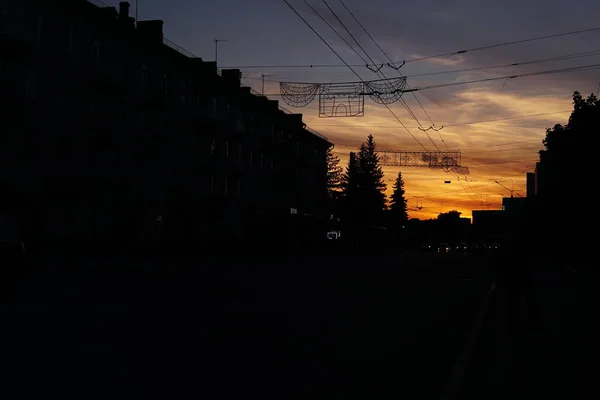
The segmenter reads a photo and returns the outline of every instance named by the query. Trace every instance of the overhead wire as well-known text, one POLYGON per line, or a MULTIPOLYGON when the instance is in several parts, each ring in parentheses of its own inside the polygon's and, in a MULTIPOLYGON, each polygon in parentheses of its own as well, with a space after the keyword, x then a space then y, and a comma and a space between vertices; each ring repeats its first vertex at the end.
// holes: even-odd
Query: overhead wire
MULTIPOLYGON (((404 74, 408 78, 444 75, 468 72, 472 72, 495 69, 504 69, 514 67, 539 64, 558 61, 561 61, 600 55, 600 50, 595 50, 593 51, 589 51, 545 58, 502 64, 448 70, 411 74, 404 74)), ((255 77, 245 76, 246 79, 262 81, 262 77, 255 77)), ((285 68, 287 66, 263 66, 259 68, 285 68)), ((279 83, 282 80, 268 79, 264 81, 279 83)), ((223 67, 226 68, 238 68, 242 69, 247 68, 255 68, 252 66, 245 67, 223 67)), ((365 66, 363 65, 356 65, 350 64, 351 66, 356 67, 365 66)), ((290 66, 289 67, 300 68, 303 66, 290 66)), ((257 68, 260 66, 254 66, 257 68)))
MULTIPOLYGON (((331 51, 346 65, 361 82, 365 82, 362 78, 333 48, 312 26, 306 19, 302 17, 300 13, 286 0, 283 0, 284 2, 317 36, 320 40, 324 42, 331 51)), ((388 109, 396 119, 407 131, 416 142, 425 150, 427 150, 425 146, 421 142, 404 124, 391 109, 387 105, 388 109)), ((334 30, 334 32, 338 32, 334 30)))
MULTIPOLYGON (((338 17, 336 12, 330 7, 326 0, 321 0, 340 24, 346 31, 367 57, 375 68, 376 65, 373 59, 369 55, 367 51, 362 47, 358 41, 345 25, 343 21, 338 17)), ((330 23, 323 18, 306 0, 303 2, 319 17, 327 24, 329 28, 337 34, 346 44, 353 51, 364 61, 364 59, 354 47, 349 44, 330 23)), ((384 104, 393 116, 397 119, 413 138, 417 139, 395 114, 387 104, 384 104)), ((400 98, 403 104, 419 125, 422 126, 422 125, 416 116, 412 111, 404 99, 400 98)), ((439 147, 436 144, 426 130, 423 130, 436 149, 440 151, 439 147)), ((374 71, 377 75, 381 75, 384 79, 389 80, 381 71, 374 71)), ((418 140, 416 141, 426 150, 427 150, 418 140)), ((364 82, 362 78, 358 76, 360 80, 364 82)), ((462 182, 459 181, 463 187, 462 182)))
MULTIPOLYGON (((343 0, 339 0, 340 3, 363 30, 367 35, 374 42, 390 63, 394 63, 392 59, 387 54, 368 31, 365 26, 361 23, 351 10, 347 7, 343 0)), ((432 125, 431 128, 437 131, 440 139, 448 150, 448 147, 441 134, 439 129, 435 129, 435 123, 431 117, 427 112, 415 92, 411 92, 413 96, 429 120, 432 125)), ((422 131, 423 131, 437 150, 442 151, 431 137, 428 132, 429 129, 425 129, 415 115, 414 118, 422 131)), ((459 176, 452 171, 448 171, 458 179, 459 183, 467 193, 469 193, 466 187, 462 183, 459 176)), ((411 110, 403 97, 399 99, 404 103, 406 108, 411 110)), ((402 74, 398 68, 398 72, 402 77, 402 74)), ((410 87, 407 82, 407 86, 410 90, 410 87)), ((343 24, 339 19, 338 17, 338 21, 343 24)), ((371 62, 375 65, 374 61, 371 62)))
MULTIPOLYGON (((510 75, 461 81, 448 83, 434 84, 421 87, 413 88, 406 90, 402 90, 403 93, 428 90, 476 83, 481 83, 502 80, 509 81, 507 80, 525 77, 539 76, 559 73, 579 71, 586 71, 600 69, 600 63, 597 63, 565 68, 546 70, 510 75)), ((267 96, 280 96, 280 94, 270 94, 267 96)), ((292 82, 295 83, 306 83, 304 82, 292 82)), ((352 82, 344 82, 348 84, 352 82)))
MULTIPOLYGON (((513 120, 526 119, 563 113, 571 112, 573 110, 564 110, 560 111, 532 114, 524 116, 508 117, 493 119, 455 123, 444 124, 445 127, 467 126, 470 125, 481 124, 506 121, 513 120)), ((330 126, 350 126, 347 124, 313 124, 310 126, 321 126, 325 127, 330 126)), ((358 127, 378 127, 383 128, 392 127, 395 125, 364 125, 362 124, 358 127)))
MULTIPOLYGON (((351 10, 346 5, 343 0, 339 0, 340 3, 349 14, 354 20, 358 24, 371 40, 378 48, 384 56, 389 62, 389 63, 394 64, 394 62, 391 58, 379 44, 351 10)), ((413 97, 417 102, 424 113, 434 128, 436 127, 435 123, 423 105, 415 92, 412 92, 413 97)), ((440 131, 436 130, 442 142, 448 150, 448 147, 442 136, 440 131)), ((400 70, 398 69, 399 76, 404 76, 400 70)), ((407 86, 410 90, 410 84, 407 81, 407 86)))
MULTIPOLYGON (((416 92, 416 91, 449 86, 453 86, 459 84, 465 84, 479 82, 483 82, 502 79, 511 79, 526 76, 532 76, 553 73, 571 71, 589 69, 595 69, 600 67, 599 63, 590 65, 568 68, 559 69, 555 70, 541 71, 530 73, 513 75, 511 76, 499 77, 450 83, 448 84, 430 85, 425 87, 407 90, 406 92, 416 92)), ((285 0, 284 1, 309 27, 344 63, 354 74, 358 76, 361 81, 365 82, 352 68, 349 64, 345 62, 341 56, 319 35, 305 19, 301 17, 299 13, 285 0)), ((558 34, 554 35, 549 35, 542 37, 510 42, 506 44, 524 43, 524 42, 546 38, 562 36, 566 34, 558 34)), ((487 46, 471 49, 467 51, 473 51, 500 46, 498 45, 493 45, 491 46, 487 46)), ((423 59, 433 58, 433 56, 428 57, 422 57, 418 59, 414 59, 411 61, 425 60, 423 59)), ((566 33, 567 34, 580 33, 590 31, 590 30, 581 30, 576 32, 566 33)), ((466 52, 466 50, 453 53, 447 53, 447 55, 457 54, 466 52)), ((411 134, 416 141, 424 148, 424 146, 411 134)), ((358 44, 363 51, 368 57, 368 53, 358 44)), ((356 55, 360 53, 355 51, 356 55)), ((346 29, 351 36, 351 33, 346 29)), ((325 0, 322 1, 326 4, 325 0)), ((480 185, 476 187, 482 186, 480 185)), ((597 29, 590 29, 595 30, 597 29)))
MULTIPOLYGON (((407 63, 427 60, 431 59, 448 57, 454 55, 464 54, 468 52, 472 52, 524 43, 543 40, 560 37, 586 33, 596 31, 600 31, 600 27, 577 30, 554 34, 535 37, 513 41, 508 41, 485 46, 481 46, 463 50, 460 50, 433 55, 409 59, 402 61, 407 63)), ((293 65, 254 65, 230 67, 223 67, 226 68, 321 68, 340 67, 349 66, 345 64, 315 64, 293 65)), ((350 65, 353 67, 359 67, 365 65, 350 65)), ((394 62, 394 64, 399 64, 398 62, 394 62)))
MULTIPOLYGON (((362 46, 356 38, 350 31, 347 27, 345 23, 341 20, 337 14, 329 5, 326 0, 322 0, 322 1, 339 23, 345 30, 348 34, 354 41, 360 49, 367 57, 375 69, 376 63, 362 46)), ((407 103, 406 103, 405 99, 401 97, 400 100, 403 106, 420 127, 422 127, 422 125, 418 118, 407 103)), ((385 74, 378 69, 377 71, 371 70, 374 72, 385 80, 390 81, 390 79, 385 76, 385 74)), ((428 133, 427 136, 434 146, 437 146, 428 133)), ((387 104, 383 104, 388 108, 389 111, 393 113, 387 104)), ((330 28, 335 31, 335 30, 330 24, 330 28)), ((350 46, 351 49, 357 53, 354 49, 350 46)), ((401 77, 403 75, 400 73, 401 77)))

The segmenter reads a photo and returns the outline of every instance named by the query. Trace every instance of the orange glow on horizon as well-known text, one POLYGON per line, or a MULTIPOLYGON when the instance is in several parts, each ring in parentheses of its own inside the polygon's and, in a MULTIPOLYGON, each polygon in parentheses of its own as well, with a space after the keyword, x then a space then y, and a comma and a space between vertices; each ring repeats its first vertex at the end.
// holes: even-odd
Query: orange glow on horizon
MULTIPOLYGON (((479 88, 462 91, 456 96, 464 102, 443 107, 427 102, 426 97, 421 96, 422 104, 428 104, 426 110, 434 116, 436 127, 445 126, 439 132, 419 130, 416 121, 396 103, 391 108, 417 139, 413 138, 393 117, 385 107, 365 102, 365 116, 357 118, 319 118, 315 109, 302 111, 305 122, 311 127, 327 136, 335 146, 334 150, 340 159, 343 167, 347 165, 349 152, 356 150, 369 134, 373 135, 379 149, 390 149, 411 151, 428 150, 462 150, 462 165, 469 168, 470 174, 466 176, 459 176, 453 173, 421 168, 406 168, 402 170, 410 217, 422 219, 437 218, 440 212, 456 210, 462 213, 462 217, 471 218, 473 210, 501 210, 502 197, 510 197, 512 189, 515 197, 526 196, 526 172, 533 172, 546 130, 558 123, 566 123, 570 114, 571 100, 568 93, 564 96, 523 96, 507 93, 496 93, 479 88)), ((384 166, 388 198, 399 168, 384 166)), ((432 124, 419 114, 420 109, 410 103, 414 113, 418 115, 423 128, 432 124)))

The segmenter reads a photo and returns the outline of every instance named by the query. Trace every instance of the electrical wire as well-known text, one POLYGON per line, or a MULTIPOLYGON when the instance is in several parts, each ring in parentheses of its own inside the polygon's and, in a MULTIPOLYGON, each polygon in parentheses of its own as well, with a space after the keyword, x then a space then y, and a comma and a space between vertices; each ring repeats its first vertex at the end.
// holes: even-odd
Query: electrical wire
MULTIPOLYGON (((321 41, 323 41, 330 50, 357 76, 361 82, 365 82, 361 77, 333 48, 308 22, 299 13, 287 0, 283 0, 286 5, 310 28, 321 41)), ((423 149, 427 150, 426 148, 418 139, 404 124, 391 109, 387 106, 388 109, 396 119, 407 131, 412 137, 423 149)))
MULTIPOLYGON (((392 65, 393 61, 381 47, 365 27, 345 4, 342 0, 338 0, 355 21, 376 45, 392 65)), ((411 92, 411 93, 421 108, 424 113, 428 118, 431 124, 431 128, 437 131, 441 141, 448 150, 448 146, 444 140, 439 129, 435 129, 435 123, 417 96, 416 92, 411 92)), ((415 115, 411 112, 419 127, 426 135, 437 150, 442 151, 428 133, 428 129, 424 129, 422 125, 415 115)), ((451 171, 450 172, 459 180, 459 184, 462 186, 466 193, 470 193, 462 183, 457 175, 451 171)), ((404 98, 401 98, 407 109, 411 111, 406 103, 404 98)), ((398 70, 399 73, 402 77, 402 73, 398 70)), ((410 90, 410 87, 407 83, 407 86, 410 90)), ((341 22, 338 17, 338 21, 341 22)))
MULTIPOLYGON (((350 15, 354 20, 362 29, 381 52, 388 61, 389 63, 394 64, 394 62, 391 58, 383 49, 366 28, 355 15, 346 5, 343 0, 339 0, 340 3, 344 8, 350 15)), ((424 113, 429 120, 432 125, 432 127, 436 127, 435 123, 423 105, 415 92, 412 92, 413 97, 417 102, 424 113)), ((443 144, 448 148, 448 147, 441 134, 439 130, 436 130, 443 144)), ((403 75, 398 68, 399 75, 403 76, 403 75)), ((407 82, 407 86, 410 90, 409 84, 407 82)))
MULTIPOLYGON (((405 60, 406 63, 414 62, 438 58, 443 58, 455 55, 495 48, 530 42, 543 40, 560 37, 586 33, 596 31, 600 31, 600 27, 591 28, 566 32, 530 38, 513 41, 509 41, 485 46, 476 47, 464 50, 460 50, 433 55, 409 59, 405 60)), ((347 64, 305 64, 303 65, 255 65, 228 67, 222 67, 225 68, 299 68, 322 68, 347 67, 347 64)), ((350 65, 353 67, 359 67, 365 65, 350 65)), ((397 61, 394 65, 399 64, 397 61)))
MULTIPOLYGON (((507 81, 511 79, 536 76, 547 75, 558 73, 593 70, 600 68, 600 63, 598 64, 593 64, 557 69, 545 70, 519 74, 479 79, 447 83, 435 84, 410 89, 406 90, 402 90, 403 93, 421 91, 456 86, 476 83, 493 82, 491 81, 503 80, 507 81)), ((280 96, 280 94, 270 94, 266 96, 280 96)), ((307 83, 305 82, 292 82, 295 83, 307 83)), ((348 84, 352 82, 344 82, 348 84)))
MULTIPOLYGON (((573 110, 562 110, 564 111, 559 111, 543 113, 532 114, 525 116, 509 117, 494 119, 464 122, 462 123, 456 123, 444 124, 445 127, 468 126, 468 125, 483 124, 487 123, 507 121, 514 120, 526 119, 557 114, 570 112, 573 110)), ((321 126, 325 127, 329 126, 333 127, 338 126, 351 127, 351 125, 345 124, 312 124, 312 126, 321 126)), ((394 127, 394 125, 365 125, 361 124, 359 127, 373 128, 376 127, 381 128, 394 127)))
MULTIPOLYGON (((403 75, 409 78, 432 76, 470 72, 472 72, 495 69, 503 69, 520 66, 530 65, 581 58, 600 55, 600 50, 596 50, 594 51, 589 51, 578 53, 574 53, 566 55, 550 57, 541 59, 528 60, 524 61, 478 67, 448 70, 432 72, 403 75)), ((259 77, 245 77, 245 79, 259 80, 263 79, 259 77)), ((271 80, 267 79, 264 81, 279 83, 279 80, 271 80)), ((248 67, 224 67, 227 68, 250 68, 248 67)), ((354 67, 360 67, 365 65, 354 65, 350 64, 354 67)), ((272 66, 269 68, 279 68, 276 66, 272 66)), ((300 66, 291 66, 294 67, 302 67, 300 66)))

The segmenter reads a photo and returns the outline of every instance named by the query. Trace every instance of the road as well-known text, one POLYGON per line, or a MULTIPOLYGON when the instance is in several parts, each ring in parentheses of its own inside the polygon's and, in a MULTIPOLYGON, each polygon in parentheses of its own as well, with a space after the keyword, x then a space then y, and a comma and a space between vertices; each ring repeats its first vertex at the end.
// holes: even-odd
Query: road
POLYGON ((598 344, 599 328, 595 317, 599 303, 597 293, 600 282, 600 276, 593 262, 583 264, 559 263, 548 260, 533 259, 529 266, 532 283, 529 301, 535 306, 529 308, 523 294, 519 294, 516 315, 511 316, 510 299, 507 289, 499 284, 478 343, 463 381, 463 386, 456 399, 523 399, 556 397, 585 398, 597 390, 597 373, 593 366, 600 355, 598 344))
POLYGON ((253 397, 305 398, 324 395, 348 398, 407 396, 420 399, 439 398, 473 326, 482 301, 493 280, 489 257, 409 253, 383 257, 361 257, 339 256, 300 258, 294 260, 243 258, 198 261, 126 262, 84 262, 67 267, 37 266, 2 307, 3 362, 11 369, 10 379, 24 395, 29 392, 91 398, 119 395, 150 395, 161 398, 205 396, 214 398, 253 397))

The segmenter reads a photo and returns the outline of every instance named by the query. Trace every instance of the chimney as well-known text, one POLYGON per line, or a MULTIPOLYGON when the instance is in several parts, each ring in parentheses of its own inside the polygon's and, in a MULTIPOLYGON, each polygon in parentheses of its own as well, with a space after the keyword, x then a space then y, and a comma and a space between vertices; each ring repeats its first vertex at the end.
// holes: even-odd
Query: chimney
POLYGON ((127 20, 129 17, 130 3, 124 1, 119 3, 119 18, 122 20, 127 20))

